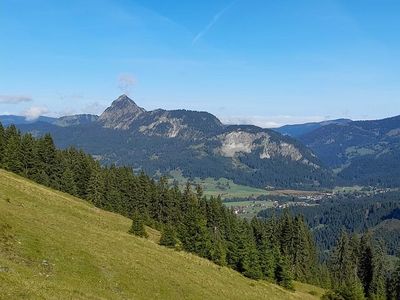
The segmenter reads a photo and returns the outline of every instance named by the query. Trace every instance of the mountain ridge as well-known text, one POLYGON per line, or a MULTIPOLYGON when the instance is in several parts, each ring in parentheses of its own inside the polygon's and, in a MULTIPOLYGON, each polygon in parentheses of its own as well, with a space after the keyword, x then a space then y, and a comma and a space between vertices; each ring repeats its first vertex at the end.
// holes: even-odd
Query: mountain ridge
POLYGON ((393 186, 400 184, 400 180, 396 179, 400 177, 400 116, 396 116, 379 120, 353 121, 346 124, 333 124, 322 127, 300 137, 299 140, 314 151, 324 164, 335 170, 338 174, 345 182, 353 184, 393 186))
POLYGON ((237 183, 259 187, 287 187, 305 189, 331 185, 332 177, 330 173, 310 150, 297 141, 272 130, 248 125, 225 125, 215 116, 207 112, 184 110, 158 110, 146 111, 138 106, 127 95, 122 95, 110 105, 100 117, 85 117, 79 122, 71 122, 63 128, 56 123, 39 122, 31 124, 17 125, 22 131, 40 135, 48 132, 52 134, 57 145, 62 148, 76 146, 90 153, 106 164, 122 164, 131 166, 136 169, 143 169, 150 174, 167 174, 175 170, 181 170, 186 178, 200 177, 227 178, 237 183))

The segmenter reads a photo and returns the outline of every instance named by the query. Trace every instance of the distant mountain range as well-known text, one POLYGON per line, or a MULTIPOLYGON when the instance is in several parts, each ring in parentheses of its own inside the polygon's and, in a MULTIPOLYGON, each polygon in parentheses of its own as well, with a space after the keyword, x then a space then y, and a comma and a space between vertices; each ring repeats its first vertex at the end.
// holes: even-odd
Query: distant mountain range
POLYGON ((335 184, 348 185, 356 184, 390 186, 400 186, 400 116, 376 121, 353 121, 345 119, 285 126, 272 130, 249 125, 224 125, 211 113, 185 110, 166 110, 160 109, 148 111, 140 107, 126 95, 122 95, 111 104, 100 116, 92 115, 76 115, 57 118, 41 117, 34 122, 19 116, 0 116, 0 122, 6 125, 14 123, 23 131, 41 135, 47 132, 51 133, 57 145, 62 148, 74 146, 89 152, 104 164, 128 165, 136 169, 143 169, 153 175, 167 174, 178 169, 187 178, 201 177, 226 178, 231 179, 236 183, 259 187, 310 189, 322 187, 330 187, 335 184))
POLYGON ((400 186, 400 116, 395 117, 370 121, 354 121, 343 124, 332 124, 321 127, 297 138, 304 144, 311 148, 322 161, 326 165, 334 170, 342 181, 353 184, 394 186, 400 186))
MULTIPOLYGON (((146 111, 124 94, 111 104, 100 116, 90 115, 79 115, 62 117, 57 119, 38 119, 35 123, 15 122, 20 130, 38 135, 48 132, 52 134, 57 145, 62 148, 74 146, 84 149, 105 164, 128 165, 137 169, 143 169, 154 175, 165 174, 178 170, 187 178, 201 177, 228 178, 237 183, 259 187, 307 189, 333 185, 332 173, 322 165, 317 157, 306 147, 296 140, 271 130, 247 125, 223 125, 220 120, 210 113, 184 110, 162 110, 146 111)), ((0 121, 5 119, 1 116, 0 121)))
POLYGON ((287 125, 281 126, 283 127, 275 128, 274 130, 284 135, 286 135, 297 138, 313 131, 322 127, 333 124, 341 125, 345 125, 353 120, 347 119, 337 119, 335 120, 328 120, 320 122, 313 122, 301 124, 287 125))

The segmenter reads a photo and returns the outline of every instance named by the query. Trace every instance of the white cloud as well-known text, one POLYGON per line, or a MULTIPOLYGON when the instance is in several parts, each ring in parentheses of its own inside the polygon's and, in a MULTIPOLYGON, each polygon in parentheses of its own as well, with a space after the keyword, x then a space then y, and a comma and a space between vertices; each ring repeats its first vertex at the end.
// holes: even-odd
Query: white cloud
POLYGON ((0 103, 7 104, 16 104, 24 102, 31 102, 32 100, 32 98, 28 96, 16 95, 0 95, 0 103))
POLYGON ((32 121, 36 120, 39 116, 49 113, 49 112, 48 108, 44 107, 43 107, 34 106, 29 108, 23 112, 23 116, 25 117, 27 121, 32 121))
POLYGON ((131 90, 136 83, 136 79, 133 75, 129 74, 120 74, 118 78, 118 87, 123 93, 128 94, 129 94, 131 90))
POLYGON ((327 120, 327 117, 317 116, 271 116, 267 117, 259 116, 229 116, 227 117, 221 117, 221 122, 225 124, 246 125, 255 125, 264 128, 273 128, 280 127, 284 125, 295 124, 299 124, 311 122, 318 122, 322 121, 327 120))

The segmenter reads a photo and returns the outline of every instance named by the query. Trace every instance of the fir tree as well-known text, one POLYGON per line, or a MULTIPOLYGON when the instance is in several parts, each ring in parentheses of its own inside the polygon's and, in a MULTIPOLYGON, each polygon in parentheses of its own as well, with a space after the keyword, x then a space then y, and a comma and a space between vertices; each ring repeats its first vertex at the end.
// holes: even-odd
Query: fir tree
POLYGON ((96 206, 99 207, 104 207, 105 205, 104 200, 105 202, 105 191, 104 180, 101 169, 99 167, 95 167, 91 175, 90 179, 88 183, 87 192, 87 199, 96 206))
POLYGON ((23 171, 24 176, 29 177, 27 178, 32 178, 36 169, 36 164, 38 164, 35 153, 36 145, 35 141, 31 134, 26 134, 22 136, 21 145, 21 160, 23 171))
POLYGON ((392 277, 388 285, 389 289, 388 287, 389 294, 388 292, 388 299, 392 300, 396 300, 400 299, 400 257, 398 257, 398 258, 395 269, 392 274, 392 277))
POLYGON ((4 154, 5 142, 5 133, 4 128, 1 122, 0 123, 0 167, 2 167, 3 163, 4 154))
POLYGON ((166 225, 165 225, 162 231, 160 242, 160 245, 167 246, 165 247, 175 248, 175 245, 176 247, 178 241, 177 239, 177 235, 173 226, 174 225, 168 224, 166 225))
POLYGON ((63 173, 61 179, 61 190, 71 195, 75 195, 77 194, 77 190, 74 178, 74 175, 72 171, 71 171, 68 166, 63 173))
POLYGON ((148 236, 145 230, 143 219, 141 215, 137 212, 135 212, 133 216, 133 220, 131 228, 128 232, 139 237, 143 237, 147 238, 148 236))
POLYGON ((4 160, 3 164, 5 168, 6 169, 10 171, 14 172, 18 174, 23 174, 22 153, 20 134, 17 132, 11 131, 13 132, 8 132, 8 136, 4 151, 4 160))
POLYGON ((237 250, 238 248, 239 259, 237 269, 246 276, 253 279, 259 279, 263 277, 263 276, 260 264, 259 256, 255 240, 250 226, 245 219, 241 223, 237 250))
POLYGON ((276 266, 275 273, 275 278, 277 283, 282 286, 288 289, 292 290, 294 289, 293 284, 292 277, 289 266, 288 260, 287 258, 283 256, 279 256, 276 266))

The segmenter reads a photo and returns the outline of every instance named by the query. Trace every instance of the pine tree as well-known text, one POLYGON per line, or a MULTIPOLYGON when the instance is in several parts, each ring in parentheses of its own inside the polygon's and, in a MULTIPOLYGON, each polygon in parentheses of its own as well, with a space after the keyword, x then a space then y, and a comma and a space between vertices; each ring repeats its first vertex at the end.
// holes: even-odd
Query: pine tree
POLYGON ((360 245, 358 269, 358 275, 363 285, 365 295, 368 295, 370 290, 373 277, 374 273, 373 266, 373 251, 371 241, 371 236, 369 232, 362 237, 360 245))
POLYGON ((389 292, 388 299, 392 300, 396 300, 400 299, 400 257, 398 257, 398 258, 395 269, 392 275, 391 281, 389 287, 389 292))
POLYGON ((77 190, 73 172, 67 167, 63 173, 61 179, 61 190, 71 195, 75 195, 77 194, 77 190))
POLYGON ((3 163, 4 154, 5 140, 5 133, 4 128, 1 122, 0 123, 0 167, 2 167, 3 163))
POLYGON ((137 212, 135 212, 132 219, 133 219, 132 225, 130 231, 128 232, 139 237, 143 237, 147 238, 148 236, 145 230, 143 219, 141 215, 137 212))
POLYGON ((37 163, 37 161, 35 155, 35 150, 36 144, 34 139, 31 134, 26 134, 22 136, 21 147, 21 161, 23 169, 23 175, 29 178, 33 178, 35 167, 37 163))
POLYGON ((166 224, 163 229, 162 232, 160 241, 160 245, 167 246, 165 247, 175 248, 175 245, 176 247, 178 241, 176 232, 172 224, 166 224))
POLYGON ((292 277, 289 266, 288 259, 284 256, 279 256, 279 257, 277 261, 275 272, 275 278, 277 283, 282 286, 288 289, 292 290, 294 289, 293 284, 292 277))
POLYGON ((62 176, 61 162, 58 160, 57 153, 52 137, 48 133, 39 140, 38 145, 37 152, 38 158, 40 162, 40 169, 47 175, 48 181, 48 185, 54 188, 58 189, 61 176, 62 176))
POLYGON ((23 174, 22 155, 21 140, 19 132, 12 130, 7 130, 5 135, 8 135, 4 151, 4 160, 3 162, 4 168, 15 173, 19 174, 23 174))
POLYGON ((238 250, 238 255, 239 257, 237 269, 246 276, 253 279, 259 279, 263 277, 263 276, 260 264, 259 256, 256 244, 256 242, 252 233, 252 229, 246 220, 243 220, 240 225, 239 229, 238 250))
POLYGON ((352 250, 350 246, 349 238, 346 232, 342 231, 336 246, 332 254, 330 263, 331 271, 335 281, 337 287, 345 286, 349 281, 354 281, 354 276, 356 276, 356 266, 352 258, 352 250))
POLYGON ((211 242, 210 233, 207 227, 206 228, 207 221, 205 217, 201 212, 198 197, 191 191, 190 186, 185 193, 182 200, 185 204, 184 205, 184 209, 185 209, 181 225, 179 229, 179 238, 182 243, 184 249, 189 252, 196 253, 201 256, 206 258, 210 258, 210 254, 211 242))
POLYGON ((373 266, 373 275, 372 279, 368 293, 369 298, 377 300, 383 299, 382 300, 386 299, 386 270, 387 268, 385 262, 385 251, 384 246, 382 241, 378 241, 374 246, 373 251, 372 268, 373 266))
POLYGON ((104 179, 100 167, 95 167, 93 170, 92 174, 88 183, 87 192, 87 199, 96 206, 101 208, 105 206, 105 196, 104 198, 105 192, 104 179))

